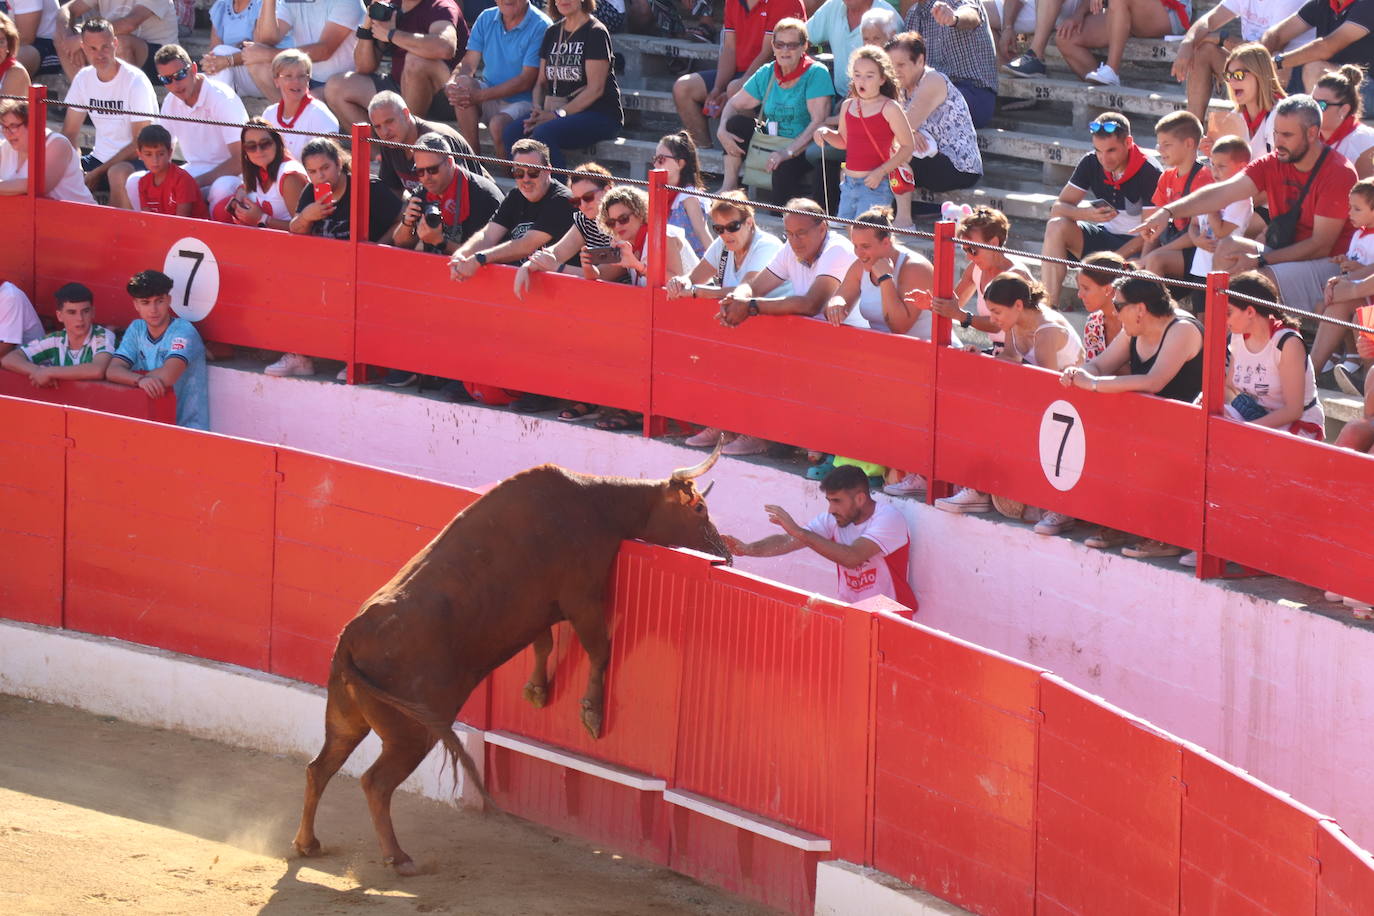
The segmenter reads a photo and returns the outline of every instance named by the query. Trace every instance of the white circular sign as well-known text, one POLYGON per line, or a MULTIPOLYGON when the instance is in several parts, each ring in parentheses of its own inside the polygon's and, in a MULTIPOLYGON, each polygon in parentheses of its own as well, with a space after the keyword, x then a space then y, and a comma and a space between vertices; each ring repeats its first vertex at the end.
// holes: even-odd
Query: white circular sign
POLYGON ((193 322, 205 319, 216 304, 219 288, 219 273, 216 259, 207 244, 195 237, 185 237, 175 242, 169 250, 164 262, 163 270, 174 282, 171 307, 177 316, 193 322))
POLYGON ((1058 490, 1065 491, 1072 489, 1078 482, 1084 468, 1086 453, 1086 439, 1081 418, 1072 404, 1063 400, 1057 400, 1046 409, 1041 422, 1039 434, 1039 452, 1041 464, 1048 481, 1058 490))

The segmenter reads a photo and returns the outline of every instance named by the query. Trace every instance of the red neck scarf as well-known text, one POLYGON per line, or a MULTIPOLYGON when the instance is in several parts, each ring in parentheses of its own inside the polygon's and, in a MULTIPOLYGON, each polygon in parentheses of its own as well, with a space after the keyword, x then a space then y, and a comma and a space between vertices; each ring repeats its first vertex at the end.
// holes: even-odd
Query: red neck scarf
POLYGON ((258 181, 259 191, 265 193, 274 185, 274 180, 266 168, 258 167, 258 181))
POLYGON ((295 115, 288 120, 283 117, 284 109, 284 100, 278 104, 276 115, 277 123, 283 128, 288 129, 292 129, 298 121, 303 113, 311 104, 313 100, 312 96, 307 91, 302 98, 300 105, 295 115))
POLYGON ((1358 122, 1354 119, 1353 115, 1345 118, 1341 123, 1325 140, 1326 146, 1335 147, 1347 137, 1351 135, 1356 129, 1358 122))
POLYGON ((633 250, 636 255, 642 257, 647 256, 646 246, 646 242, 649 229, 649 225, 646 221, 641 226, 637 233, 633 242, 633 250))
POLYGON ((1251 138, 1255 136, 1261 127, 1269 112, 1262 110, 1253 118, 1247 113, 1246 109, 1242 107, 1240 112, 1246 124, 1248 132, 1251 138))
POLYGON ((1146 157, 1132 138, 1129 142, 1128 149, 1128 160, 1120 178, 1114 179, 1104 171, 1104 178, 1107 184, 1120 190, 1123 184, 1131 179, 1147 161, 1146 157))
POLYGON ((1374 235, 1374 226, 1369 228, 1365 228, 1357 229, 1355 235, 1358 238, 1374 235))
MULTIPOLYGON (((1287 326, 1284 321, 1276 317, 1271 316, 1267 316, 1266 320, 1269 326, 1270 334, 1271 338, 1276 335, 1287 326)), ((1248 332, 1242 335, 1243 339, 1248 340, 1253 336, 1248 332)))
POLYGON ((1329 5, 1332 12, 1338 15, 1355 2, 1355 0, 1329 0, 1329 5))
POLYGON ((796 68, 788 73, 783 72, 780 64, 775 60, 773 66, 775 80, 779 83, 786 83, 800 78, 810 67, 815 61, 807 54, 803 54, 796 68))
MULTIPOLYGON (((469 213, 469 196, 467 182, 456 169, 454 179, 445 190, 436 200, 441 203, 441 211, 443 220, 446 225, 454 226, 465 221, 469 213)), ((433 199, 426 191, 426 198, 433 199)))
POLYGON ((3 78, 16 62, 16 58, 12 55, 9 55, 0 65, 0 78, 3 78))

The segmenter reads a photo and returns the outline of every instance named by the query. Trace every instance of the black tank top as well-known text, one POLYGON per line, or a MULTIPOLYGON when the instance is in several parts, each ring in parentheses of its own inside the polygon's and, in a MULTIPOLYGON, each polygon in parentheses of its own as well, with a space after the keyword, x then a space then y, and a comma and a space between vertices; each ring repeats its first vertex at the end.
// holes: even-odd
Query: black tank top
MULTIPOLYGON (((1197 398, 1201 391, 1203 372, 1203 348, 1200 348, 1197 354, 1182 365, 1174 377, 1156 393, 1159 397, 1191 403, 1197 398)), ((1193 317, 1176 316, 1166 328, 1160 339, 1159 347, 1151 357, 1145 360, 1141 359, 1137 352, 1137 340, 1133 337, 1130 342, 1129 362, 1132 375, 1143 375, 1148 373, 1152 368, 1172 327, 1180 321, 1187 321, 1201 330, 1201 326, 1193 317)))

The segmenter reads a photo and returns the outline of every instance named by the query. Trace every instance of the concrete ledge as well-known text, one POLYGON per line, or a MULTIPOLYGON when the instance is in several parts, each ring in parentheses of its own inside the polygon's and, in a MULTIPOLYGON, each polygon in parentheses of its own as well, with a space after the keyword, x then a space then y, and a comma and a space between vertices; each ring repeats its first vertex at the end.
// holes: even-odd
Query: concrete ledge
POLYGON ((804 852, 829 852, 831 845, 828 839, 766 820, 737 808, 691 793, 679 790, 666 790, 664 794, 664 802, 685 808, 708 817, 804 852))
POLYGON ((816 879, 815 916, 841 916, 845 914, 867 914, 880 913, 886 916, 953 916, 969 912, 904 883, 887 874, 839 860, 818 863, 816 879))
POLYGON ((666 790, 666 781, 635 771, 609 764, 538 741, 502 731, 491 730, 485 733, 485 740, 492 745, 503 747, 560 766, 641 791, 660 792, 666 790))

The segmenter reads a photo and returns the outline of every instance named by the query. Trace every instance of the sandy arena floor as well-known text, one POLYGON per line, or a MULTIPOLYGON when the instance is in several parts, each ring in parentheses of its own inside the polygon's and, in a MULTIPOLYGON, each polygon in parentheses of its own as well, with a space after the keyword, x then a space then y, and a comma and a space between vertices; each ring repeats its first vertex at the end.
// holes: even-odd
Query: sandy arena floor
POLYGON ((307 861, 290 853, 303 788, 303 762, 8 696, 0 696, 0 913, 19 914, 147 913, 190 914, 274 913, 315 914, 471 913, 476 914, 753 914, 758 908, 662 868, 630 860, 514 819, 490 819, 398 791, 392 807, 398 834, 425 874, 398 879, 382 864, 358 781, 338 775, 323 798, 317 828, 327 855, 307 861))

